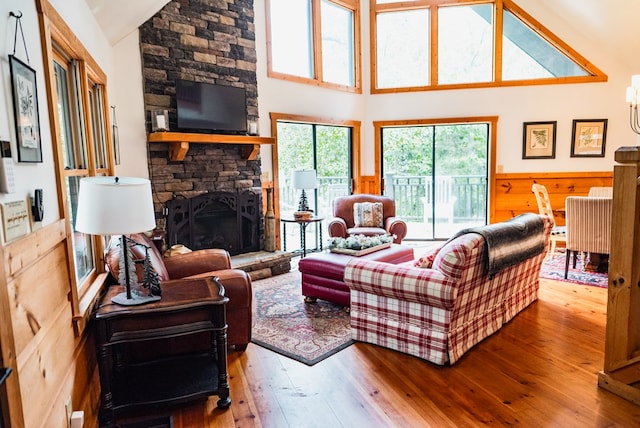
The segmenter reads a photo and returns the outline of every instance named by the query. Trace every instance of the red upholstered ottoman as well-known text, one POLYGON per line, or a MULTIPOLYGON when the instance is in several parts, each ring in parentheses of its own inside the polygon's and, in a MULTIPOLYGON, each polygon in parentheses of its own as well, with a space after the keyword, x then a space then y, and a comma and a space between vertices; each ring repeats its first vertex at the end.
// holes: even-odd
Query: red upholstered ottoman
MULTIPOLYGON (((325 251, 320 253, 313 253, 300 260, 298 267, 302 275, 302 293, 308 302, 318 298, 346 306, 350 305, 350 290, 343 281, 343 277, 346 265, 352 256, 325 251)), ((397 244, 393 244, 388 248, 358 257, 360 259, 385 262, 393 264, 398 264, 413 260, 414 256, 413 248, 397 244)))

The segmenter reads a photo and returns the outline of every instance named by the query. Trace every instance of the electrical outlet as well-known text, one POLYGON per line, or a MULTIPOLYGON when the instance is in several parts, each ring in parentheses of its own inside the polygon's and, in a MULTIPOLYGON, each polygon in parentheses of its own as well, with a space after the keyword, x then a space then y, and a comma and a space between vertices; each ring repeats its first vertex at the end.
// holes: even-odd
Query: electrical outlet
POLYGON ((71 428, 71 420, 73 412, 72 401, 71 396, 69 396, 65 402, 66 419, 67 423, 67 428, 71 428))

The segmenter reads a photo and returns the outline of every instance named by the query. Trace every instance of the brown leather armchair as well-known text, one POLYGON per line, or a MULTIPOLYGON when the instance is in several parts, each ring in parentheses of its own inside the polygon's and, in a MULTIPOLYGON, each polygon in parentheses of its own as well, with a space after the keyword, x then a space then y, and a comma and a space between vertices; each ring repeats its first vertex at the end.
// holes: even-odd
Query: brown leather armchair
MULTIPOLYGON (((231 268, 230 257, 227 251, 220 249, 205 249, 163 258, 154 243, 144 234, 134 234, 130 237, 136 242, 143 244, 149 248, 151 264, 158 275, 161 287, 164 281, 182 281, 185 286, 189 285, 189 279, 216 276, 224 287, 225 295, 230 299, 226 306, 226 315, 228 327, 228 345, 239 351, 245 350, 251 339, 252 315, 252 287, 251 280, 248 274, 241 270, 231 268)), ((120 243, 119 236, 113 238, 105 256, 105 262, 109 271, 113 277, 117 279, 119 273, 120 243)), ((144 260, 145 252, 143 246, 133 246, 131 249, 134 260, 144 260)), ((180 340, 175 340, 172 345, 163 344, 164 348, 170 346, 181 347, 180 340)), ((137 265, 139 277, 142 278, 142 267, 137 265)), ((204 349, 210 345, 205 339, 204 349)))
POLYGON ((385 196, 369 194, 356 194, 346 196, 338 197, 333 200, 333 217, 328 224, 329 237, 341 237, 345 238, 350 235, 357 234, 362 234, 369 236, 388 234, 395 235, 394 243, 399 244, 403 240, 407 233, 407 226, 405 222, 395 216, 395 202, 392 198, 385 196), (364 202, 381 202, 383 205, 383 227, 355 227, 354 216, 354 204, 364 202))

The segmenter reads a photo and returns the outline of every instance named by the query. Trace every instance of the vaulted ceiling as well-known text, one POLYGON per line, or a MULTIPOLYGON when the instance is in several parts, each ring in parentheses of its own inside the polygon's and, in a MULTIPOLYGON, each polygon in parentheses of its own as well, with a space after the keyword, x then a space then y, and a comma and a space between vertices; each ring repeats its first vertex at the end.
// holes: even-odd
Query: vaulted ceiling
MULTIPOLYGON (((579 33, 599 47, 608 51, 634 71, 640 73, 640 27, 637 23, 640 13, 640 1, 633 0, 516 0, 517 4, 530 13, 528 6, 535 8, 541 6, 557 14, 562 21, 573 30, 579 33)), ((164 6, 170 0, 85 0, 110 42, 114 44, 134 30, 164 6)), ((368 1, 362 0, 363 8, 368 8, 368 1)), ((607 68, 600 64, 594 64, 601 68, 607 68)))

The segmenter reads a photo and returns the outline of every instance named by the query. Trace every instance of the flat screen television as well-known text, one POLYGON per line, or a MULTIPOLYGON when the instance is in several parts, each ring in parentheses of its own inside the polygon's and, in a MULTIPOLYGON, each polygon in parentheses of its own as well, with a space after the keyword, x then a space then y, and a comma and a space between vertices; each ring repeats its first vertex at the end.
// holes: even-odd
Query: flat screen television
POLYGON ((239 88, 185 80, 176 80, 177 124, 180 131, 237 134, 245 134, 247 130, 246 99, 246 93, 243 88, 239 88))

